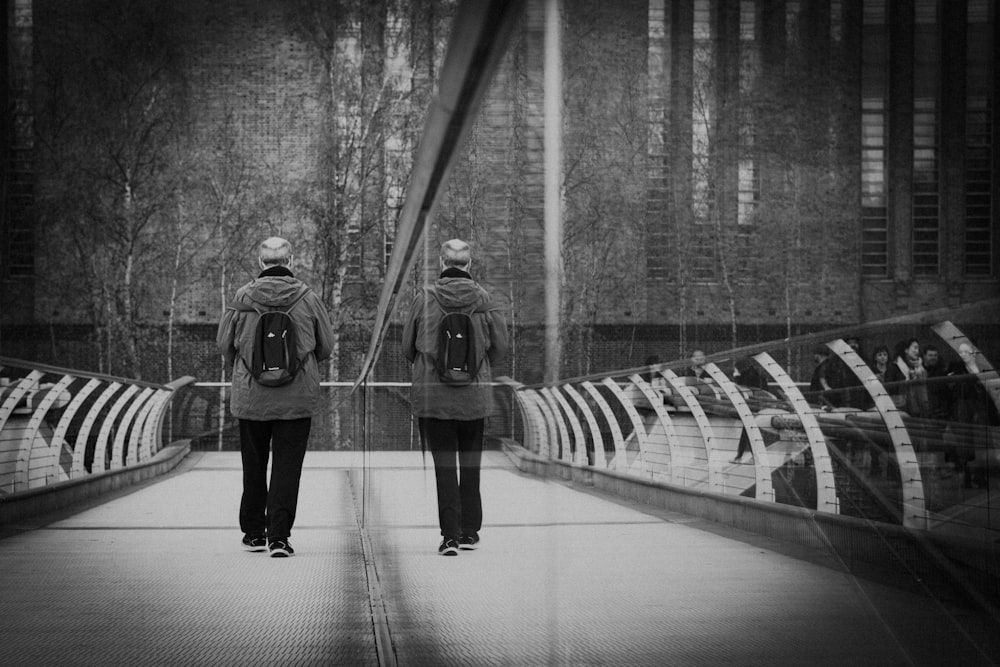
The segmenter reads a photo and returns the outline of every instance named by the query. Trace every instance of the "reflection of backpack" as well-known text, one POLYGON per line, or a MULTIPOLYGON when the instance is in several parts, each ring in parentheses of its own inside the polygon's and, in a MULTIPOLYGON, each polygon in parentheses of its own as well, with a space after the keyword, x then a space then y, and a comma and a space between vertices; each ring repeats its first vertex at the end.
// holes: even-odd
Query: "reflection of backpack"
POLYGON ((464 386, 474 382, 479 370, 475 340, 475 335, 471 315, 475 309, 475 305, 470 312, 456 311, 445 311, 438 327, 436 366, 439 379, 443 384, 453 386, 464 386))
POLYGON ((272 387, 285 385, 293 380, 301 365, 297 355, 297 345, 296 328, 289 313, 309 290, 305 288, 285 310, 265 310, 253 307, 258 314, 252 346, 252 362, 247 368, 253 378, 261 385, 272 387))

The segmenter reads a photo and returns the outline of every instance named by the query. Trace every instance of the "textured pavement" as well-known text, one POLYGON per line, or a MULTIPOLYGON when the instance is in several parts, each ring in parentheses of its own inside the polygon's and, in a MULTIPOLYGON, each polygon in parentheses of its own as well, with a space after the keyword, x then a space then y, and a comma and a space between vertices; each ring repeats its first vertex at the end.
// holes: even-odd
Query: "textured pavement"
POLYGON ((850 576, 824 564, 824 554, 796 554, 753 536, 727 531, 683 515, 649 511, 556 481, 521 475, 498 452, 488 452, 483 474, 484 524, 481 549, 450 558, 438 556, 433 470, 414 452, 367 455, 311 451, 307 456, 293 541, 296 556, 282 560, 241 551, 236 521, 240 489, 239 454, 192 454, 174 474, 24 533, 7 529, 0 545, 0 664, 379 665, 375 636, 381 631, 384 664, 422 665, 989 665, 999 658, 974 649, 946 611, 930 599, 850 576), (372 600, 385 611, 386 624, 373 626, 372 600), (367 539, 360 538, 359 515, 367 526, 367 539))

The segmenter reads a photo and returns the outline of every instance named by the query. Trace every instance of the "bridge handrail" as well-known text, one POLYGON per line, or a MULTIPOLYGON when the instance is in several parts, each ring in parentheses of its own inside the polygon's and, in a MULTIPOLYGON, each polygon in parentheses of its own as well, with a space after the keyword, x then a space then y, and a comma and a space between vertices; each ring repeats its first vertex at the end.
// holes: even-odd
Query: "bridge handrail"
POLYGON ((16 493, 109 470, 116 470, 146 462, 158 452, 163 443, 163 422, 168 407, 177 389, 195 382, 195 378, 187 376, 163 384, 59 367, 10 357, 0 357, 0 369, 12 368, 28 372, 21 377, 3 378, 7 382, 0 390, 0 494, 16 493), (42 382, 47 377, 59 378, 52 382, 42 382))
MULTIPOLYGON (((854 442, 859 448, 878 447, 878 454, 899 469, 892 496, 897 507, 886 520, 917 530, 946 529, 952 533, 982 533, 1000 537, 1000 525, 995 520, 997 496, 989 481, 1000 463, 1000 440, 996 428, 949 419, 911 416, 895 400, 903 386, 921 386, 929 390, 951 382, 980 384, 994 403, 1000 395, 1000 382, 992 364, 979 351, 979 372, 897 383, 880 381, 865 361, 843 341, 844 337, 904 323, 921 323, 954 349, 967 337, 947 319, 962 313, 980 313, 1000 300, 992 299, 954 309, 942 309, 747 346, 710 355, 705 368, 713 373, 711 381, 677 377, 673 371, 690 363, 683 360, 527 385, 508 380, 520 409, 526 449, 553 461, 617 471, 651 480, 724 495, 741 494, 766 502, 788 502, 835 515, 854 491, 847 489, 859 471, 844 471, 845 456, 834 460, 826 443, 854 442), (854 386, 819 392, 805 392, 766 350, 821 342, 854 375, 854 386), (750 357, 779 391, 773 401, 749 387, 724 389, 716 361, 750 357), (814 499, 779 499, 764 482, 802 456, 815 478, 811 485, 814 499), (987 479, 986 491, 946 500, 950 487, 940 480, 963 476, 968 489, 970 471, 987 479), (748 440, 753 468, 733 454, 738 436, 748 440), (835 407, 826 396, 853 392, 850 407, 835 407), (773 441, 764 446, 758 431, 767 429, 773 441), (952 451, 953 460, 939 458, 952 451)), ((881 493, 872 506, 885 505, 884 490, 870 484, 861 493, 881 493)))
MULTIPOLYGON (((883 329, 890 326, 905 324, 922 325, 935 324, 962 314, 976 314, 1000 308, 1000 298, 991 298, 951 308, 942 308, 814 332, 739 347, 715 353, 706 354, 706 361, 718 363, 752 356, 762 352, 769 352, 783 347, 825 343, 829 341, 883 329)), ((605 372, 560 379, 550 383, 536 383, 523 386, 528 389, 537 389, 561 384, 600 381, 606 376, 617 377, 626 377, 635 373, 654 372, 684 368, 690 364, 689 360, 682 359, 653 365, 628 368, 610 373, 605 372)))
POLYGON ((97 379, 112 382, 126 383, 142 387, 149 387, 158 389, 175 388, 183 385, 174 384, 184 379, 165 384, 161 384, 119 376, 65 368, 21 359, 0 356, 0 367, 8 366, 17 368, 37 370, 51 374, 73 375, 78 378, 97 379))

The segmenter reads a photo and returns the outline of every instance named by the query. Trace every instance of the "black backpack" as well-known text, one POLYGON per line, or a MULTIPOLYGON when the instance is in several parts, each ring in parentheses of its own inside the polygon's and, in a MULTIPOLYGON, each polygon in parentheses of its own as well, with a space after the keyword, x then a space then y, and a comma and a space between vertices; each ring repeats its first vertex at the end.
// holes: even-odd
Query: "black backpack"
POLYGON ((438 327, 436 366, 439 379, 442 384, 453 386, 465 386, 473 383, 476 379, 481 363, 478 359, 473 324, 471 315, 476 310, 474 305, 469 312, 445 310, 438 327))
POLYGON ((247 368, 254 380, 263 386, 274 387, 285 385, 292 381, 301 367, 301 363, 297 356, 297 342, 296 329, 290 313, 309 290, 305 288, 285 310, 261 309, 254 305, 252 309, 258 313, 252 346, 252 362, 247 368))

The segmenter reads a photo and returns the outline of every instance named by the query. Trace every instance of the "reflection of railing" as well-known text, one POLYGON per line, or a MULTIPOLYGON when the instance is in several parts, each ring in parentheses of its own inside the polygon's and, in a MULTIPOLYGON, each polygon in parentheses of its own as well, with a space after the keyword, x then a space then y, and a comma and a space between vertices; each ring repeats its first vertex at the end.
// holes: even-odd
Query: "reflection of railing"
MULTIPOLYGON (((410 410, 410 382, 376 381, 362 383, 355 391, 353 382, 322 381, 323 407, 313 419, 308 447, 313 450, 411 450, 420 448, 419 435, 410 410)), ((175 438, 190 439, 192 450, 239 450, 239 437, 237 425, 230 412, 230 382, 199 381, 188 385, 172 403, 172 430, 175 438)), ((512 423, 515 419, 509 390, 502 386, 495 393, 495 412, 486 422, 487 438, 509 438, 514 435, 512 423)))
MULTIPOLYGON (((778 503, 973 538, 1000 537, 1000 443, 995 423, 911 416, 892 400, 899 387, 882 384, 862 358, 839 337, 825 342, 840 364, 850 371, 853 403, 843 401, 835 408, 820 395, 804 392, 769 352, 757 350, 738 361, 751 362, 762 389, 740 385, 716 363, 707 363, 705 380, 678 376, 682 362, 527 387, 511 382, 525 425, 524 447, 543 457, 570 465, 613 471, 652 481, 714 494, 743 496, 769 503, 778 503)), ((948 378, 948 388, 976 386, 988 412, 996 399, 995 372, 980 353, 981 373, 948 378)), ((966 337, 948 322, 929 327, 925 336, 939 335, 950 347, 966 337)), ((943 388, 944 380, 922 383, 943 388)), ((734 358, 719 352, 717 360, 734 358)))
POLYGON ((0 391, 0 493, 13 493, 144 463, 155 455, 162 445, 162 423, 166 409, 177 388, 194 380, 188 377, 162 385, 53 367, 26 361, 0 357, 0 369, 4 374, 0 391))

